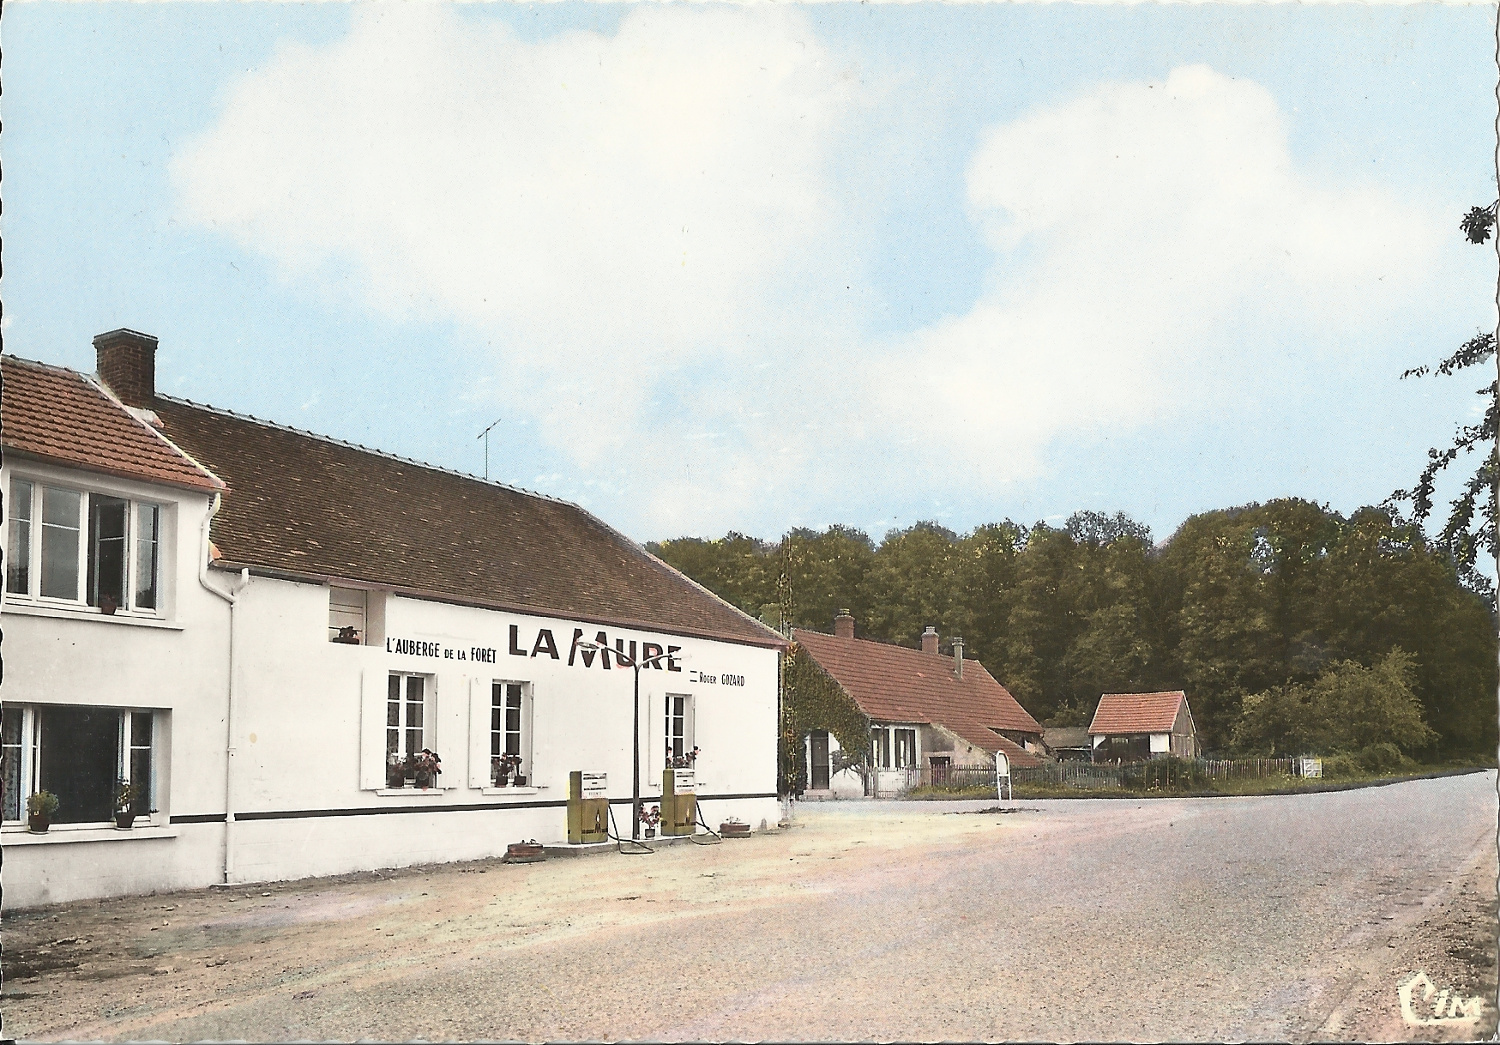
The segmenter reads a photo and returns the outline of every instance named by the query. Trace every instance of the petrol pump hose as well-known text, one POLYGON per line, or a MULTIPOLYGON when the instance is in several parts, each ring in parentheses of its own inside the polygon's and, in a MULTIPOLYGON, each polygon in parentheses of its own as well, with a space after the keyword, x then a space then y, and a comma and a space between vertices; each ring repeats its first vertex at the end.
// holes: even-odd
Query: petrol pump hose
POLYGON ((722 842, 722 836, 708 825, 703 817, 701 802, 695 802, 695 813, 698 825, 703 827, 715 839, 711 841, 699 841, 695 834, 688 836, 690 841, 698 845, 715 845, 722 842))
POLYGON ((624 839, 620 837, 613 813, 613 805, 607 805, 610 827, 609 835, 617 844, 617 851, 626 855, 643 855, 654 854, 656 850, 642 842, 634 839, 624 839), (638 848, 628 850, 621 847, 627 844, 638 848))

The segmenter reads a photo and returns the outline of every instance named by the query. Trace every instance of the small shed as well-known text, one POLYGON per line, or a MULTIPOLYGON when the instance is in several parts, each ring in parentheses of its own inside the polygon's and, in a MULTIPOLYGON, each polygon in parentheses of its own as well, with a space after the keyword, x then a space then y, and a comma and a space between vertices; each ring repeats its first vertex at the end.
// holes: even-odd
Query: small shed
POLYGON ((1103 694, 1087 731, 1091 742, 1092 760, 1096 762, 1132 762, 1170 755, 1185 759, 1197 759, 1199 752, 1196 731, 1185 692, 1178 691, 1103 694))
POLYGON ((1059 761, 1079 760, 1088 761, 1092 756, 1092 747, 1088 729, 1085 725, 1072 727, 1050 727, 1043 730, 1042 742, 1047 754, 1059 761))

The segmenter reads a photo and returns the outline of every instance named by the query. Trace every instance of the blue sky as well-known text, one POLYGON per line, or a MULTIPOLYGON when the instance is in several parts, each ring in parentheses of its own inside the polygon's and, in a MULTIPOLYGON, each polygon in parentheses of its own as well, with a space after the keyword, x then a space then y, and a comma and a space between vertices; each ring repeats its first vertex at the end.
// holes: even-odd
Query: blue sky
POLYGON ((1059 520, 1077 509, 1124 510, 1166 536, 1191 512, 1294 494, 1350 511, 1414 480, 1428 448, 1477 412, 1472 380, 1397 380, 1493 322, 1494 253, 1464 245, 1456 221, 1469 206, 1493 200, 1494 12, 1482 6, 866 5, 771 6, 24 4, 6 9, 4 123, 5 351, 91 371, 93 334, 125 325, 159 336, 162 390, 451 467, 481 471, 479 431, 492 421, 491 475, 581 503, 640 540, 845 523, 879 533, 929 518, 961 531, 999 518, 1059 520))

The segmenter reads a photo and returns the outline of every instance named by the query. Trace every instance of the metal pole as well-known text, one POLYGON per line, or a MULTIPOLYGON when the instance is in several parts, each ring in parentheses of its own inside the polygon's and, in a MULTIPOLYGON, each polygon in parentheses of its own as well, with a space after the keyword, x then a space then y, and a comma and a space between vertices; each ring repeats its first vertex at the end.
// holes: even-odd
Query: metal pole
POLYGON ((640 836, 641 801, 640 792, 640 758, 639 729, 640 703, 640 663, 634 663, 634 712, 633 735, 633 821, 632 838, 638 840, 640 836))
POLYGON ((489 432, 504 419, 497 419, 484 429, 477 438, 482 439, 484 446, 484 476, 487 481, 489 477, 489 432))

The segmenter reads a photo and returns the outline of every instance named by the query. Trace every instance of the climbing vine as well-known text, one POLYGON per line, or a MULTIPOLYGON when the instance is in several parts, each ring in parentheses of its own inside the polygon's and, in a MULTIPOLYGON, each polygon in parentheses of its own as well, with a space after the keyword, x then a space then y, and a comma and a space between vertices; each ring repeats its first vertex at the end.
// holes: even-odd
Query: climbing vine
POLYGON ((782 675, 783 726, 780 749, 779 791, 783 794, 800 795, 807 785, 803 739, 811 729, 827 729, 836 739, 847 762, 852 755, 854 762, 862 764, 869 745, 870 720, 845 690, 816 664, 808 653, 793 643, 784 659, 782 675))

